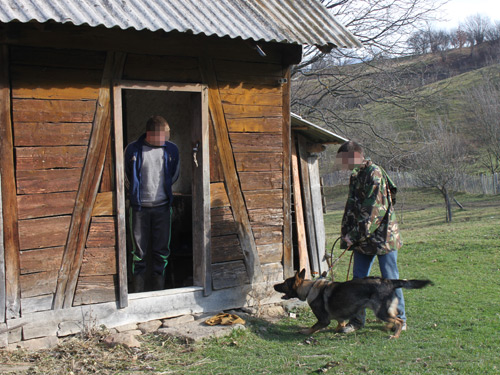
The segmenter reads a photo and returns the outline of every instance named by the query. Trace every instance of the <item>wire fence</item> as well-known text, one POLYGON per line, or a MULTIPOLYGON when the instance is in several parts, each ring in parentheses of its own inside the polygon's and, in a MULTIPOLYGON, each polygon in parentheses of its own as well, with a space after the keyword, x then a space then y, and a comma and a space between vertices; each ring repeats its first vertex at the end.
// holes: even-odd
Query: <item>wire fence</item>
MULTIPOLYGON (((454 191, 474 194, 495 195, 500 194, 499 173, 496 173, 491 175, 484 175, 486 174, 477 175, 461 174, 452 189, 454 191)), ((398 172, 388 171, 389 175, 396 185, 401 188, 411 188, 424 187, 417 177, 410 172, 398 172)), ((322 175, 323 186, 327 187, 331 187, 339 185, 348 185, 349 181, 350 171, 335 171, 322 175)))

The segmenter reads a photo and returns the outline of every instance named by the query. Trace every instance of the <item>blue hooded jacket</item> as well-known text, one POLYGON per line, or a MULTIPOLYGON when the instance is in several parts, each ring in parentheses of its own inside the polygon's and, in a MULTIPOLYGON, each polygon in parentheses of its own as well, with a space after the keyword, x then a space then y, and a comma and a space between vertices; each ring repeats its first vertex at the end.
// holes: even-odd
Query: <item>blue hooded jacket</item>
MULTIPOLYGON (((141 184, 142 150, 145 140, 146 135, 144 134, 137 140, 131 143, 126 147, 124 159, 125 165, 125 176, 126 174, 125 185, 129 192, 130 204, 138 210, 141 206, 140 194, 141 184)), ((167 140, 162 147, 164 151, 164 175, 165 191, 167 195, 169 204, 172 204, 173 197, 172 190, 172 186, 178 178, 180 170, 180 164, 179 151, 177 145, 167 140)))

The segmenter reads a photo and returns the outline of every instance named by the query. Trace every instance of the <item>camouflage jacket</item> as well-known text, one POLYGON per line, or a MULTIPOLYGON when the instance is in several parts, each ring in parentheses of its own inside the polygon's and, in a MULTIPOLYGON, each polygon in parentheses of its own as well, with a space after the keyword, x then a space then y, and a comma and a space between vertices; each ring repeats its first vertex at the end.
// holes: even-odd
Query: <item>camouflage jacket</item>
MULTIPOLYGON (((354 244, 351 249, 361 253, 373 255, 383 255, 400 248, 402 244, 395 213, 392 203, 391 190, 395 191, 395 186, 384 171, 369 160, 364 165, 353 170, 350 178, 349 193, 343 217, 341 230, 342 236, 348 235, 354 244), (388 189, 390 184, 393 189, 388 189)), ((340 248, 347 249, 347 244, 342 239, 340 248)))

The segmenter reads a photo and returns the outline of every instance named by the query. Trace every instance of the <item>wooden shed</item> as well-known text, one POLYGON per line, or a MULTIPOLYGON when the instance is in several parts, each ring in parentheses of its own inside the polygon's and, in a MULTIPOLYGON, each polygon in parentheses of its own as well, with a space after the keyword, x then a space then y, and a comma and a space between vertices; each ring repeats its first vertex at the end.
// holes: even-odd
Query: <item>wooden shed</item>
POLYGON ((328 271, 325 228, 323 218, 325 206, 318 160, 328 144, 341 144, 349 140, 302 118, 298 114, 291 113, 291 168, 293 220, 294 269, 306 269, 306 277, 319 277, 324 271, 328 271))
POLYGON ((0 208, 0 331, 0 346, 47 336, 62 336, 80 331, 89 320, 109 327, 195 312, 214 311, 254 304, 256 287, 266 285, 292 274, 291 170, 290 66, 301 61, 302 45, 315 45, 325 51, 337 47, 356 47, 360 43, 334 19, 317 0, 282 1, 214 0, 201 2, 181 0, 100 0, 53 2, 0 0, 0 163, 1 193, 0 208), (148 116, 162 114, 171 125, 172 139, 181 151, 181 177, 174 187, 174 218, 168 284, 164 291, 128 294, 127 225, 123 160, 123 148, 144 131, 148 116))

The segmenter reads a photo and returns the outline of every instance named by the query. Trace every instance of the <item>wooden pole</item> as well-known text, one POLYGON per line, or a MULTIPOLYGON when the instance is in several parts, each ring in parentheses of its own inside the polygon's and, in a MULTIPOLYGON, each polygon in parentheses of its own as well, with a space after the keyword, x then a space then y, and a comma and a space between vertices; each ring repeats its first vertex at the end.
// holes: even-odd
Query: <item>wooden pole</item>
POLYGON ((291 127, 290 100, 291 80, 290 68, 287 68, 285 75, 287 83, 282 86, 283 93, 283 104, 282 108, 283 114, 283 182, 282 186, 283 188, 283 273, 285 279, 289 277, 293 276, 293 254, 292 231, 291 208, 291 181, 290 177, 291 163, 291 146, 292 142, 291 127))
POLYGON ((11 102, 8 48, 6 45, 2 45, 0 50, 0 164, 2 199, 3 223, 3 235, 5 258, 5 296, 6 318, 9 319, 20 317, 20 300, 21 296, 20 287, 20 252, 18 228, 18 218, 16 185, 14 165, 12 124, 11 113, 11 102))
POLYGON ((291 157, 292 167, 293 189, 294 204, 295 212, 297 235, 297 240, 299 256, 299 271, 306 269, 306 278, 310 280, 311 275, 308 255, 306 233, 303 212, 303 206, 301 194, 301 185, 299 171, 299 166, 297 153, 297 149, 295 143, 295 138, 293 138, 291 144, 291 157))

